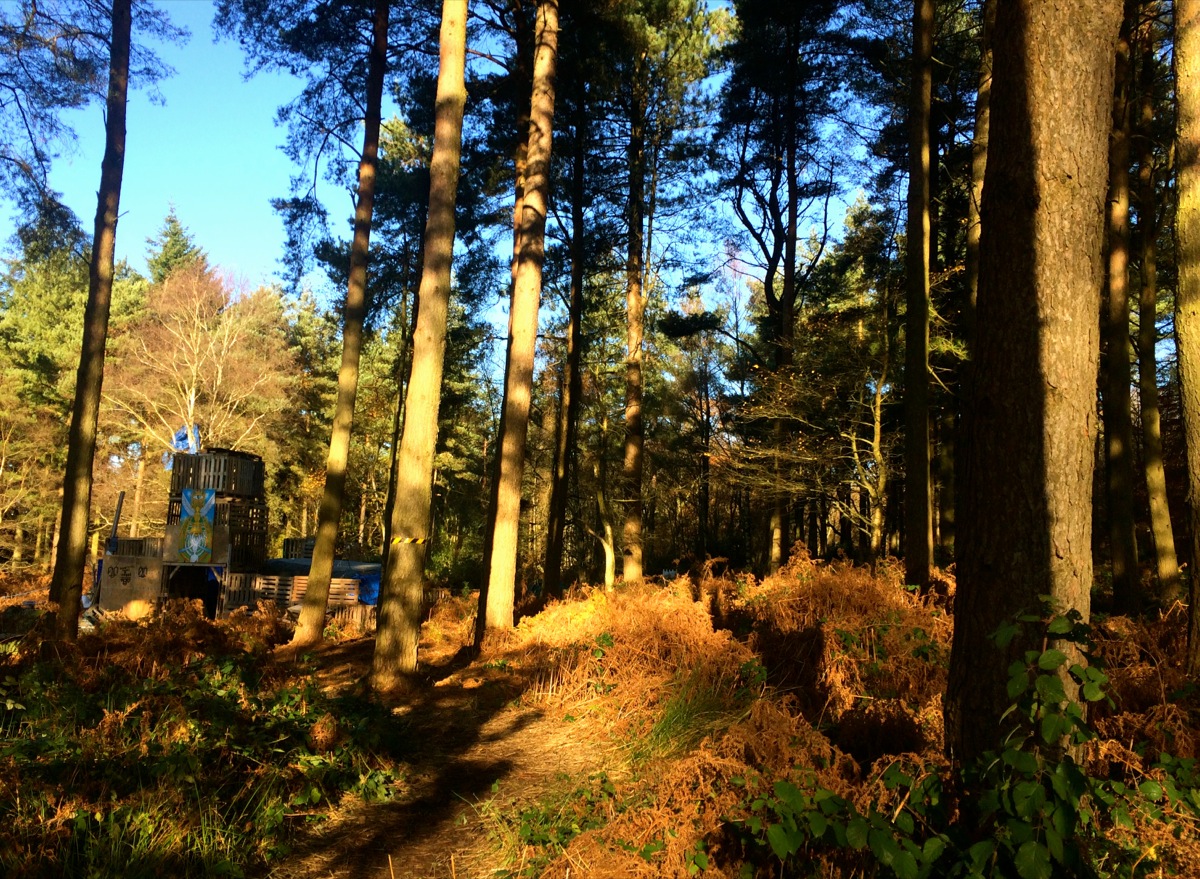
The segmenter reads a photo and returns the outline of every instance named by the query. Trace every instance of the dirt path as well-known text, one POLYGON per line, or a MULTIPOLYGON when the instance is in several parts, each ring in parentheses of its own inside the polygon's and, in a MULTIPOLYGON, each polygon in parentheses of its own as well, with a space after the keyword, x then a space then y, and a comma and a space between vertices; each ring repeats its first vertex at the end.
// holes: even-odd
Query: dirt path
MULTIPOLYGON (((484 879, 493 877, 498 866, 488 824, 478 805, 489 798, 532 800, 542 793, 585 779, 590 773, 607 768, 609 756, 595 743, 604 737, 591 721, 564 718, 562 712, 516 704, 510 679, 472 665, 452 672, 448 662, 441 673, 450 672, 415 700, 395 710, 412 724, 408 733, 415 746, 401 795, 380 804, 348 803, 269 875, 282 879, 484 879)), ((349 682, 359 670, 361 647, 352 647, 344 657, 329 656, 325 676, 332 687, 349 682)))

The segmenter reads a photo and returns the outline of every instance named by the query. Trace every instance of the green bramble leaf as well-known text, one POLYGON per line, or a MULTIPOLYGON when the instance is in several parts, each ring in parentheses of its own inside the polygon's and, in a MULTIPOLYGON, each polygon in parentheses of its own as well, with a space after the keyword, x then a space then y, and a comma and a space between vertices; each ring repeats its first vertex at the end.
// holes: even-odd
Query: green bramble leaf
POLYGON ((1054 671, 1061 667, 1067 660, 1066 654, 1059 650, 1051 648, 1043 652, 1038 659, 1038 666, 1040 670, 1049 672, 1054 671))
POLYGON ((1051 879, 1052 869, 1049 850, 1046 846, 1034 840, 1030 840, 1022 844, 1018 850, 1014 861, 1018 874, 1024 879, 1051 879))

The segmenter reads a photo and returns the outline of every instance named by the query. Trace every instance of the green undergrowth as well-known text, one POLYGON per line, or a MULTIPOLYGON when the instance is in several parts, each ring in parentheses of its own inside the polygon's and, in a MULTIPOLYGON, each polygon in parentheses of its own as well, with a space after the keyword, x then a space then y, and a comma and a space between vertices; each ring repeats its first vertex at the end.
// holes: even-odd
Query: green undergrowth
POLYGON ((551 790, 532 800, 524 795, 507 796, 499 783, 493 786, 491 797, 476 807, 488 830, 488 836, 499 853, 500 865, 492 872, 496 879, 536 879, 550 861, 561 855, 575 838, 585 831, 603 828, 614 816, 634 805, 605 772, 591 774, 584 782, 577 782, 564 775, 551 790))
POLYGON ((146 655, 170 637, 153 627, 181 624, 178 612, 146 626, 112 630, 127 642, 112 649, 95 638, 80 651, 48 659, 36 658, 37 649, 10 659, 0 677, 0 874, 10 877, 74 876, 89 877, 243 876, 260 874, 286 853, 298 830, 325 819, 345 795, 376 801, 390 797, 399 778, 398 761, 403 755, 405 732, 386 710, 356 698, 332 698, 322 694, 310 672, 272 665, 262 644, 225 635, 204 621, 188 618, 185 626, 208 639, 205 652, 178 651, 175 657, 146 655))

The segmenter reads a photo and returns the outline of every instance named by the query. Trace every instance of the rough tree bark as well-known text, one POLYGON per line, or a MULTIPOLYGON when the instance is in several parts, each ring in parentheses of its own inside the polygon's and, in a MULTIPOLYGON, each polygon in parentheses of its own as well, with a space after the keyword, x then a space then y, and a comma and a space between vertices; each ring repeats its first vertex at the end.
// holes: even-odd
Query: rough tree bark
POLYGON ((434 148, 430 168, 430 190, 416 328, 413 340, 412 367, 405 403, 405 421, 401 441, 397 484, 390 516, 393 537, 381 586, 375 650, 370 683, 377 693, 398 689, 416 669, 423 594, 424 543, 428 540, 431 514, 433 469, 442 381, 455 228, 455 205, 460 169, 463 112, 466 100, 465 77, 466 27, 468 0, 443 0, 436 102, 434 148))
POLYGON ((1007 668, 1028 645, 1018 638, 1005 650, 990 640, 999 625, 1019 611, 1038 611, 1040 595, 1049 595, 1061 610, 1077 609, 1086 620, 1090 612, 1092 459, 1096 433, 1095 385, 1099 353, 1097 320, 1104 269, 1101 262, 1115 43, 1122 10, 1113 0, 1009 0, 997 9, 989 149, 983 200, 976 344, 971 396, 965 413, 955 623, 946 702, 946 748, 957 760, 968 761, 996 744, 1007 699, 1007 668))
POLYGON ((373 33, 369 60, 363 149, 358 171, 358 195, 350 253, 350 268, 343 317, 343 346, 324 488, 318 515, 317 533, 303 605, 291 645, 302 647, 319 642, 323 633, 337 538, 345 495, 347 463, 357 392, 367 298, 366 292, 369 245, 373 217, 383 86, 386 67, 389 14, 389 0, 376 0, 373 17, 373 33))
POLYGON ((132 22, 132 0, 112 0, 109 76, 106 106, 106 144, 102 162, 89 277, 89 292, 85 307, 83 337, 74 398, 63 487, 63 503, 50 596, 59 603, 58 634, 62 639, 72 641, 77 637, 86 556, 94 458, 114 269, 115 244, 125 153, 127 100, 132 22))
POLYGON ((558 0, 542 0, 538 3, 529 136, 517 258, 510 316, 510 327, 496 480, 494 521, 486 584, 481 592, 477 631, 477 643, 487 629, 512 628, 513 622, 520 519, 521 484, 524 471, 545 248, 545 226, 550 187, 550 166, 555 92, 554 88, 558 35, 558 0))
POLYGON ((1177 107, 1177 142, 1176 147, 1178 203, 1176 221, 1176 252, 1178 267, 1175 326, 1189 477, 1188 500, 1191 536, 1191 571, 1189 577, 1189 631, 1185 668, 1190 676, 1200 674, 1200 563, 1200 0, 1175 0, 1176 27, 1175 60, 1177 107))

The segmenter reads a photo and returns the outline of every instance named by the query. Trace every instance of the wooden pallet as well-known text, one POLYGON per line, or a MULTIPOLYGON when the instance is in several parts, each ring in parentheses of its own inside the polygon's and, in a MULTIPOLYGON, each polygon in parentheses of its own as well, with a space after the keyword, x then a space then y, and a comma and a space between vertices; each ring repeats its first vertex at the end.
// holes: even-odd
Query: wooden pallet
MULTIPOLYGON (((259 600, 272 602, 281 608, 286 609, 302 602, 307 586, 308 576, 245 574, 226 574, 225 579, 226 584, 221 605, 221 613, 225 614, 239 607, 256 607, 259 600)), ((347 578, 332 578, 328 602, 331 608, 352 607, 358 605, 359 580, 347 578)))
POLYGON ((314 551, 316 539, 315 537, 290 537, 283 540, 283 558, 311 559, 314 551))
POLYGON ((114 546, 105 554, 116 556, 139 558, 161 558, 163 547, 163 537, 143 537, 141 538, 116 538, 114 546))
POLYGON ((224 450, 211 449, 202 454, 176 454, 172 466, 171 495, 180 495, 184 489, 212 489, 219 495, 237 496, 248 498, 261 498, 264 493, 265 473, 262 459, 255 455, 224 450))

